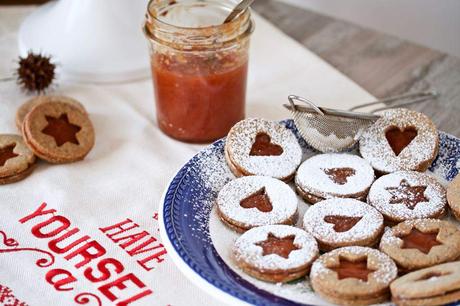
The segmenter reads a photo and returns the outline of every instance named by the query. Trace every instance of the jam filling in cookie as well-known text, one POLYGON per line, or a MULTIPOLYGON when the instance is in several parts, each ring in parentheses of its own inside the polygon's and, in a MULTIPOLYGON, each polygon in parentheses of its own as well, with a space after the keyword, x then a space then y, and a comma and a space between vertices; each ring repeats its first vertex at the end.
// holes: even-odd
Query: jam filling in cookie
POLYGON ((460 261, 437 265, 409 273, 395 280, 391 285, 392 301, 397 305, 445 305, 460 300, 460 261))
POLYGON ((225 147, 225 154, 228 165, 230 169, 237 177, 253 175, 269 176, 285 181, 289 181, 294 176, 295 172, 301 161, 302 153, 299 143, 293 133, 281 124, 275 122, 262 119, 246 119, 236 124, 230 131, 227 137, 225 147))
POLYGON ((256 245, 262 247, 263 253, 263 257, 271 254, 275 254, 284 258, 288 258, 290 253, 295 250, 301 249, 296 245, 294 243, 295 235, 288 236, 281 238, 276 237, 271 231, 268 235, 266 240, 256 243, 256 245))
POLYGON ((396 156, 400 154, 402 150, 408 146, 418 134, 416 127, 410 126, 402 130, 396 126, 392 126, 387 129, 385 135, 388 143, 396 156))
POLYGON ((403 204, 409 209, 413 210, 418 203, 430 201, 426 198, 425 193, 427 186, 411 186, 406 180, 402 180, 399 185, 400 186, 394 187, 389 187, 385 189, 392 195, 389 201, 390 204, 403 204))
POLYGON ((256 226, 278 224, 294 224, 297 218, 297 198, 294 191, 285 183, 274 178, 258 176, 249 176, 236 179, 225 185, 219 193, 217 199, 217 211, 222 221, 227 225, 236 231, 242 232, 256 226))
POLYGON ((368 275, 376 271, 375 269, 368 269, 368 263, 367 256, 364 257, 357 260, 349 260, 345 258, 339 256, 339 262, 337 267, 333 266, 329 268, 337 273, 338 280, 349 278, 353 278, 361 280, 367 283, 368 279, 368 275))
POLYGON ((282 147, 278 145, 271 142, 271 138, 268 134, 264 133, 261 133, 257 134, 254 142, 251 148, 251 150, 249 154, 251 156, 277 156, 282 155, 283 151, 282 147))
POLYGON ((5 164, 7 160, 17 157, 19 154, 14 153, 14 149, 16 146, 16 144, 12 144, 2 148, 0 148, 0 167, 3 167, 5 164))
POLYGON ((425 218, 438 218, 442 217, 445 211, 446 199, 446 192, 442 185, 435 180, 434 178, 422 173, 411 171, 399 171, 381 177, 375 181, 369 192, 368 199, 368 203, 373 206, 382 213, 387 221, 392 222, 399 222, 412 219, 425 218))
POLYGON ((403 241, 402 249, 417 249, 423 253, 428 254, 431 250, 431 248, 437 245, 442 245, 442 243, 438 242, 437 237, 439 230, 432 232, 423 232, 413 227, 409 234, 397 237, 403 241))
POLYGON ((2 134, 0 137, 0 185, 12 183, 19 181, 26 177, 33 171, 36 159, 34 155, 24 142, 20 135, 2 134))
POLYGON ((298 193, 307 201, 311 203, 315 203, 325 199, 338 197, 341 198, 353 198, 363 200, 366 198, 368 191, 374 179, 374 171, 368 162, 358 156, 349 154, 342 154, 329 153, 316 155, 308 159, 301 164, 296 175, 295 181, 298 193))
POLYGON ((355 169, 346 167, 344 168, 330 168, 322 169, 326 175, 328 175, 331 180, 335 183, 341 185, 343 185, 347 183, 349 177, 355 175, 356 173, 355 169))
POLYGON ((265 190, 265 188, 260 189, 260 190, 240 201, 240 206, 244 208, 257 208, 259 211, 264 212, 268 212, 272 211, 273 207, 267 194, 265 190))
POLYGON ((291 226, 283 225, 268 225, 254 228, 248 231, 238 238, 235 243, 233 249, 233 257, 239 267, 246 273, 256 278, 271 282, 286 282, 297 279, 308 274, 311 264, 318 256, 319 251, 315 239, 308 233, 300 229, 291 226))
POLYGON ((407 109, 393 109, 385 112, 380 119, 379 119, 364 132, 360 139, 359 148, 361 154, 372 166, 377 172, 383 174, 403 170, 425 171, 431 164, 437 154, 439 145, 439 139, 437 130, 433 122, 426 115, 407 109))
POLYGON ((312 286, 316 293, 325 299, 333 303, 340 305, 364 305, 384 302, 389 296, 389 285, 397 276, 397 268, 393 261, 386 255, 374 249, 366 247, 353 246, 340 248, 324 254, 315 261, 312 266, 310 276, 312 286))
POLYGON ((348 231, 356 225, 362 218, 363 217, 355 217, 343 216, 333 215, 329 215, 323 218, 326 223, 330 223, 334 225, 333 229, 337 232, 346 232, 348 231))
POLYGON ((405 272, 430 266, 454 260, 460 257, 460 231, 457 226, 447 221, 435 219, 418 219, 403 222, 385 231, 380 243, 380 250, 390 256, 396 263, 402 272, 405 272))
POLYGON ((79 142, 76 135, 81 129, 81 127, 77 125, 70 123, 68 117, 66 113, 60 115, 60 117, 56 118, 51 116, 45 116, 45 118, 48 123, 46 127, 42 131, 42 133, 53 137, 55 141, 57 146, 60 147, 68 142, 79 146, 79 142))
POLYGON ((317 240, 321 250, 326 251, 336 248, 355 245, 364 246, 371 246, 377 243, 384 228, 383 217, 376 209, 365 203, 352 199, 347 199, 335 198, 320 202, 309 208, 304 215, 303 223, 305 230, 313 235, 317 240))

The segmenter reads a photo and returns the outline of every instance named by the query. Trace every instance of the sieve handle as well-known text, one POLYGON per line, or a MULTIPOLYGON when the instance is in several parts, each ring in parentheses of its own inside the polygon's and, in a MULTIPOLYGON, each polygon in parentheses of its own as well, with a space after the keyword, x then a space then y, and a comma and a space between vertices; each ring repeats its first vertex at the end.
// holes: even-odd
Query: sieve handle
POLYGON ((290 103, 291 104, 287 105, 285 103, 284 107, 292 111, 306 112, 318 114, 322 116, 326 115, 333 116, 343 117, 355 119, 361 119, 374 121, 380 118, 381 116, 370 113, 353 112, 327 108, 318 106, 309 99, 294 95, 291 95, 287 97, 290 103), (295 101, 299 101, 304 103, 309 106, 301 106, 296 104, 295 101))
POLYGON ((430 91, 420 92, 414 93, 404 94, 386 98, 372 102, 363 104, 351 108, 348 110, 353 111, 362 108, 378 104, 391 102, 401 100, 409 99, 413 99, 413 100, 379 108, 376 109, 370 112, 374 113, 383 110, 404 106, 416 104, 427 101, 432 98, 437 98, 439 95, 438 91, 432 90, 430 91))

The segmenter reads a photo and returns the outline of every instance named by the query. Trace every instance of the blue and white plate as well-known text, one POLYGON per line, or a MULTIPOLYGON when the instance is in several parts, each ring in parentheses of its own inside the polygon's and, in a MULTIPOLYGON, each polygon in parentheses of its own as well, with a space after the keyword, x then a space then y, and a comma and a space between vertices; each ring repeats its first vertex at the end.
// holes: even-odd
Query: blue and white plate
MULTIPOLYGON (((272 284, 264 286, 263 282, 257 281, 247 276, 231 265, 228 259, 228 252, 230 245, 223 246, 219 245, 220 241, 228 241, 229 237, 236 234, 226 229, 224 225, 213 221, 214 216, 213 203, 219 190, 233 177, 226 165, 224 154, 224 140, 222 139, 209 146, 186 163, 173 179, 165 192, 160 209, 160 222, 162 239, 171 258, 181 271, 195 284, 213 296, 231 305, 253 304, 258 305, 299 305, 299 299, 290 298, 288 290, 273 290, 272 284), (220 239, 215 239, 216 235, 220 235, 220 239), (223 229, 215 229, 221 225, 223 229)), ((437 177, 444 182, 452 180, 459 173, 460 163, 460 139, 440 131, 440 153, 429 169, 437 177)), ((304 151, 304 157, 316 154, 299 136, 292 120, 281 122, 296 135, 304 151)), ((307 289, 303 288, 306 299, 302 298, 303 303, 310 304, 321 304, 326 303, 307 289)), ((307 282, 298 282, 286 285, 292 287, 294 291, 303 286, 307 282)))

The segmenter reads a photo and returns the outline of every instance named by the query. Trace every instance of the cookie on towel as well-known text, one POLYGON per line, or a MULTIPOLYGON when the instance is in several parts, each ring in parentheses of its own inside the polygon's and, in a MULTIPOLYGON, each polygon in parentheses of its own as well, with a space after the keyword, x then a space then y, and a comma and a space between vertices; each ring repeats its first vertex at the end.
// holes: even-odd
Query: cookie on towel
POLYGON ((36 105, 32 109, 26 116, 23 123, 22 128, 23 135, 25 142, 34 153, 39 157, 51 163, 67 163, 82 160, 87 155, 94 145, 95 137, 93 126, 89 118, 88 114, 72 104, 60 102, 44 102, 36 105))
POLYGON ((29 175, 33 171, 36 159, 34 154, 25 144, 21 136, 8 134, 2 134, 0 137, 0 185, 12 183, 21 180, 29 175))
POLYGON ((82 112, 86 113, 85 107, 78 101, 72 98, 65 96, 47 96, 41 95, 32 98, 28 100, 19 107, 16 113, 16 125, 19 131, 22 131, 22 126, 24 119, 31 109, 37 105, 41 103, 48 102, 59 102, 68 103, 73 105, 80 109, 82 112))

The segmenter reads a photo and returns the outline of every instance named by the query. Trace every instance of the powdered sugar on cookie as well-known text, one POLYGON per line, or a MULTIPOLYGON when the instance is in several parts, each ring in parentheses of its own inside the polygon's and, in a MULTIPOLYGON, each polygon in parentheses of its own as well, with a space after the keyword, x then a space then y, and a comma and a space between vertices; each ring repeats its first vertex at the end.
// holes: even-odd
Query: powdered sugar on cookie
POLYGON ((439 138, 437 130, 434 124, 426 115, 407 109, 393 109, 385 112, 380 119, 379 119, 364 132, 360 140, 360 144, 359 149, 362 156, 377 170, 384 173, 388 173, 400 170, 410 170, 425 171, 437 154, 439 142, 439 138), (397 156, 386 139, 386 131, 393 126, 402 130, 409 128, 415 128, 417 133, 415 137, 397 156))
POLYGON ((443 212, 446 204, 446 192, 442 185, 435 180, 434 178, 422 173, 410 171, 400 171, 380 177, 372 186, 369 192, 368 199, 369 204, 373 206, 378 210, 386 217, 394 221, 402 221, 412 219, 436 217, 440 216, 443 212), (423 201, 417 202, 415 198, 415 192, 412 191, 408 192, 408 189, 421 187, 425 191, 418 191, 417 196, 425 198, 423 201), (408 206, 404 201, 414 201, 417 203, 408 206))
POLYGON ((297 140, 292 132, 280 124, 275 122, 262 119, 245 119, 234 126, 229 133, 227 137, 225 149, 230 160, 236 168, 240 168, 244 173, 255 175, 269 176, 281 179, 285 179, 294 173, 301 161, 302 155, 302 150, 297 140), (250 153, 256 138, 259 133, 266 133, 271 139, 272 144, 280 146, 283 152, 279 155, 267 156, 251 156, 250 153))
POLYGON ((235 221, 245 227, 251 227, 281 223, 293 217, 297 211, 297 198, 293 190, 286 184, 281 181, 269 177, 255 176, 249 176, 236 179, 226 184, 218 194, 217 202, 218 208, 225 217, 235 221), (265 192, 269 199, 272 206, 272 210, 268 212, 264 212, 255 207, 249 208, 245 208, 240 205, 242 200, 261 190, 265 188, 265 192))
POLYGON ((322 198, 330 198, 338 196, 352 196, 361 193, 366 192, 369 188, 374 180, 374 171, 368 162, 358 156, 349 154, 338 154, 330 153, 328 154, 322 154, 311 157, 301 164, 298 170, 295 181, 297 186, 301 188, 304 192, 313 194, 322 198), (334 181, 330 171, 344 169, 351 170, 341 182, 334 181))
MULTIPOLYGON (((379 283, 386 286, 397 277, 398 270, 394 262, 385 254, 377 250, 368 247, 350 246, 336 249, 323 255, 317 260, 313 264, 311 269, 310 278, 323 278, 330 277, 330 274, 336 274, 336 272, 330 269, 339 264, 339 258, 346 258, 350 260, 359 259, 366 257, 367 259, 367 267, 375 271, 368 275, 368 282, 359 282, 363 285, 370 286, 374 283, 379 283)), ((351 278, 342 280, 344 281, 349 280, 354 280, 351 278)))
POLYGON ((234 256, 237 261, 241 260, 261 270, 286 270, 295 269, 304 266, 312 261, 319 253, 316 241, 310 234, 300 229, 291 226, 283 225, 271 225, 251 229, 236 240, 234 247, 234 256), (270 233, 278 238, 284 238, 290 236, 295 236, 293 243, 298 249, 291 251, 287 259, 276 254, 263 255, 263 249, 257 244, 266 240, 270 233))
POLYGON ((361 241, 369 239, 373 240, 383 229, 383 217, 376 209, 365 203, 352 199, 340 199, 336 198, 323 201, 316 204, 308 209, 304 216, 303 222, 305 230, 321 241, 330 244, 351 245, 361 241), (352 217, 361 218, 351 228, 345 231, 339 231, 334 230, 335 224, 324 221, 327 216, 335 216, 352 217))

